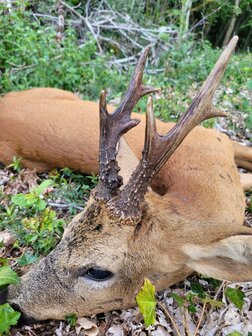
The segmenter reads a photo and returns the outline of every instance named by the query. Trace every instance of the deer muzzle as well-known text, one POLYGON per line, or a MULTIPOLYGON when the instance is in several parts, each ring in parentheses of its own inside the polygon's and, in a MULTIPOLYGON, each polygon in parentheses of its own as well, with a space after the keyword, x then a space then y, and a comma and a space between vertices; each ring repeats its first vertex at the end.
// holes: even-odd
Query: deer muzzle
POLYGON ((66 299, 69 295, 68 289, 64 288, 64 283, 61 282, 54 270, 54 264, 53 259, 49 255, 32 268, 32 269, 21 278, 20 284, 16 285, 10 285, 6 291, 2 295, 3 299, 9 303, 14 308, 22 313, 23 318, 25 321, 46 320, 50 318, 59 319, 68 313, 64 311, 69 304, 67 304, 66 299))

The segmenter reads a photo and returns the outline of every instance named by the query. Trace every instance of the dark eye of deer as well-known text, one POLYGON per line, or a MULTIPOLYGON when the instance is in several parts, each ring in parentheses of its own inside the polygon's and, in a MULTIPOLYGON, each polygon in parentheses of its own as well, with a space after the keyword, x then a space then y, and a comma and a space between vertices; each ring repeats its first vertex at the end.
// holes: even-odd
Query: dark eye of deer
POLYGON ((92 267, 94 268, 89 268, 84 275, 88 278, 95 281, 104 281, 110 279, 113 275, 113 273, 107 270, 97 267, 92 267))

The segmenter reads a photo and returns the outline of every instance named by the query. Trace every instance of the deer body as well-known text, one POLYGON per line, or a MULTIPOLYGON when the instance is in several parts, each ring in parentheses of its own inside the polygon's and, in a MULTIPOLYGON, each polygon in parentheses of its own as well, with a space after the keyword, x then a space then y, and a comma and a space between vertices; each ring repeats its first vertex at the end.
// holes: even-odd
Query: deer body
MULTIPOLYGON (((0 160, 6 164, 10 164, 14 156, 23 158, 22 163, 29 168, 35 168, 40 171, 48 170, 57 167, 69 167, 89 174, 98 172, 99 114, 98 104, 94 102, 82 101, 74 94, 62 90, 38 88, 27 91, 7 94, 0 102, 0 117, 2 128, 0 136, 0 160), (36 108, 32 105, 35 100, 36 108)), ((157 193, 162 195, 163 202, 170 200, 174 207, 184 211, 184 216, 191 219, 198 217, 202 222, 211 218, 213 222, 221 218, 226 220, 239 213, 239 223, 242 224, 244 213, 243 196, 234 159, 234 149, 230 140, 224 135, 214 130, 201 127, 196 127, 187 137, 171 158, 164 166, 153 182, 152 187, 157 193), (232 204, 239 206, 239 212, 232 204)), ((144 141, 145 116, 133 113, 132 116, 141 120, 139 125, 128 132, 125 136, 130 148, 140 159, 144 141)), ((160 134, 164 134, 173 127, 174 123, 165 123, 157 120, 157 128, 160 134)), ((109 110, 113 112, 113 106, 109 110)))
MULTIPOLYGON (((9 94, 0 102, 0 116, 3 130, 0 136, 0 159, 7 163, 14 155, 24 157, 24 165, 40 170, 67 166, 89 173, 99 171, 99 182, 92 194, 85 210, 74 218, 67 228, 61 241, 51 253, 23 276, 20 286, 9 286, 8 301, 20 309, 26 316, 41 320, 50 318, 61 319, 67 314, 74 313, 81 316, 134 305, 136 294, 142 283, 144 277, 149 277, 160 290, 171 285, 195 271, 220 279, 234 281, 252 281, 252 230, 243 226, 245 202, 241 183, 236 169, 234 145, 227 137, 216 131, 195 127, 202 120, 221 113, 211 105, 211 99, 236 42, 235 37, 223 53, 212 72, 186 113, 175 126, 171 123, 155 122, 151 100, 148 101, 146 128, 144 132, 143 116, 131 114, 133 106, 144 95, 156 90, 142 85, 142 74, 147 51, 142 54, 123 102, 111 115, 107 110, 104 92, 100 97, 100 134, 99 167, 97 163, 98 151, 98 107, 96 103, 82 102, 74 95, 55 89, 36 89, 20 93, 9 94), (124 184, 118 174, 117 159, 124 184), (137 127, 133 128, 137 124, 136 117, 142 121, 137 127), (36 100, 36 110, 31 104, 36 100), (13 130, 9 130, 10 119, 13 130), (119 155, 116 149, 119 143, 119 155), (121 137, 124 133, 126 141, 121 137)), ((244 158, 252 156, 250 151, 244 158)))

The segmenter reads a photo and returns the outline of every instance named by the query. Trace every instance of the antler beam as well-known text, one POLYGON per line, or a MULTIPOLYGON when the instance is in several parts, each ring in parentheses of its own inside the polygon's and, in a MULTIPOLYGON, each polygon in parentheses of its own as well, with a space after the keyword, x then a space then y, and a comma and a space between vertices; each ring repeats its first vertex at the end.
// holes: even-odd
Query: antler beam
POLYGON ((212 105, 212 99, 218 85, 223 75, 229 60, 234 50, 238 40, 238 36, 234 36, 220 56, 213 69, 186 112, 172 129, 165 135, 159 135, 156 130, 155 118, 153 110, 153 105, 152 98, 149 97, 146 115, 146 123, 145 144, 141 161, 131 177, 128 183, 117 198, 112 201, 114 205, 113 208, 126 217, 139 216, 139 206, 144 197, 148 186, 154 177, 168 159, 192 129, 201 122, 211 117, 224 116, 227 115, 212 105))
POLYGON ((96 190, 95 197, 107 200, 116 195, 118 190, 122 184, 122 178, 118 173, 120 169, 116 160, 117 152, 116 148, 118 141, 121 136, 139 123, 139 119, 131 119, 131 114, 134 107, 139 100, 144 96, 153 92, 157 92, 158 89, 146 86, 142 84, 143 71, 150 48, 149 45, 141 55, 136 67, 129 86, 119 107, 111 114, 108 113, 106 103, 106 93, 103 91, 100 98, 100 141, 99 148, 100 146, 99 155, 99 181, 96 190))

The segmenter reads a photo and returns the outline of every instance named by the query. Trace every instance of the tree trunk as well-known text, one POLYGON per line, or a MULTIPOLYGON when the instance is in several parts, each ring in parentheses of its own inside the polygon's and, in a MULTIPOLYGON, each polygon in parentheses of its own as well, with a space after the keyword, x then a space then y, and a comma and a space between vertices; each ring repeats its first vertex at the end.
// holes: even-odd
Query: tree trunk
POLYGON ((188 32, 189 26, 190 13, 192 4, 192 0, 181 0, 182 4, 180 18, 180 42, 181 42, 185 34, 188 32))
POLYGON ((239 5, 240 0, 235 0, 235 3, 231 19, 225 37, 223 41, 222 47, 225 47, 228 43, 231 37, 235 24, 237 15, 238 15, 239 5))

